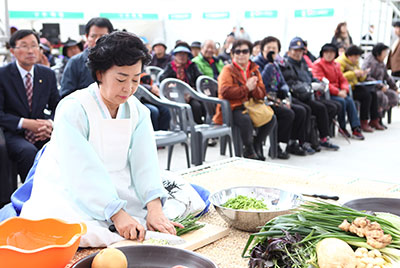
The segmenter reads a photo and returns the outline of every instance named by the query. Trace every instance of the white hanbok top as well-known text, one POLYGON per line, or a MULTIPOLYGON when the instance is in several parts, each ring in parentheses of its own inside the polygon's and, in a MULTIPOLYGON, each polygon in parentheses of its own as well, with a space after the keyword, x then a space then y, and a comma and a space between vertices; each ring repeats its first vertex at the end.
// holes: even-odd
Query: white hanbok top
POLYGON ((52 136, 37 166, 32 191, 31 198, 25 203, 21 212, 22 217, 37 219, 50 217, 63 219, 69 222, 85 222, 88 226, 88 232, 81 240, 81 246, 90 246, 94 247, 105 246, 124 239, 120 236, 107 230, 111 217, 122 208, 144 225, 147 212, 145 204, 159 197, 163 203, 168 194, 162 184, 159 171, 156 145, 152 126, 148 109, 133 96, 125 103, 120 105, 116 118, 112 119, 108 110, 101 99, 98 86, 95 82, 86 89, 78 90, 61 101, 57 107, 52 136))

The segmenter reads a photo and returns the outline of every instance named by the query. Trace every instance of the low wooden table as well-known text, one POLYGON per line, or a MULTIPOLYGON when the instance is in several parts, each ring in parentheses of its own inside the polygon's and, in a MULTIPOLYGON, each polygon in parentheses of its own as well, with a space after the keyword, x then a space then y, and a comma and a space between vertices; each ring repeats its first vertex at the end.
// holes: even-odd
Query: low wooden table
MULTIPOLYGON (((344 177, 338 177, 333 175, 306 169, 284 165, 241 158, 232 158, 211 163, 178 172, 181 176, 191 183, 199 185, 207 189, 212 193, 227 188, 237 186, 255 186, 274 187, 298 193, 337 195, 340 197, 339 203, 344 203, 349 200, 357 198, 368 197, 398 197, 400 190, 400 184, 396 184, 379 180, 384 178, 377 178, 377 180, 366 180, 358 178, 344 177)), ((213 260, 220 268, 240 268, 247 267, 248 260, 241 258, 242 251, 246 243, 250 233, 231 228, 228 236, 195 251, 213 260)), ((227 227, 227 223, 219 216, 213 207, 210 207, 209 213, 202 217, 202 221, 216 225, 227 227)), ((85 249, 78 252, 77 253, 71 263, 81 258, 100 250, 101 249, 85 249)))

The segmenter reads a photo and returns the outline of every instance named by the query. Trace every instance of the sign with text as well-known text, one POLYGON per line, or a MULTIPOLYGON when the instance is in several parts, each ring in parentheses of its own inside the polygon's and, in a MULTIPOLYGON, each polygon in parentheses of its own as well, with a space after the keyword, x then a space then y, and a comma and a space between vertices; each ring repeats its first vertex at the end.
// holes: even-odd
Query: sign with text
POLYGON ((110 19, 130 20, 158 20, 159 18, 158 14, 146 13, 100 13, 100 17, 104 17, 110 19))
POLYGON ((83 19, 84 17, 84 13, 82 12, 69 12, 47 11, 9 11, 10 20, 11 19, 52 19, 50 18, 59 19, 83 19))
POLYGON ((230 17, 230 12, 204 12, 203 15, 203 19, 229 19, 230 17))
POLYGON ((276 10, 264 10, 262 11, 245 11, 245 17, 246 19, 257 18, 277 18, 278 14, 278 11, 276 10))
POLYGON ((168 16, 169 20, 187 20, 191 19, 192 15, 191 13, 176 13, 172 14, 169 14, 168 16))
POLYGON ((332 17, 334 14, 334 9, 332 8, 327 8, 323 9, 311 9, 295 10, 295 18, 304 18, 323 17, 332 17))

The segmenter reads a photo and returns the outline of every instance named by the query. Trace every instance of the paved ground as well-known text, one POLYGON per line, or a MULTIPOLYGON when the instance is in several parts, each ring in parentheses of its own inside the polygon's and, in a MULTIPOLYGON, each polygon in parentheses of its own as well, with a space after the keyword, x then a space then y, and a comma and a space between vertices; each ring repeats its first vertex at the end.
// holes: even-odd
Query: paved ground
MULTIPOLYGON (((314 155, 302 157, 292 155, 289 160, 269 159, 265 160, 277 163, 291 165, 342 176, 349 176, 353 178, 361 178, 374 179, 382 181, 400 182, 400 108, 394 108, 392 116, 392 122, 387 130, 365 134, 366 139, 363 141, 351 140, 351 145, 342 137, 337 135, 331 140, 342 148, 337 152, 323 151, 314 155)), ((172 158, 171 171, 177 171, 187 168, 186 163, 184 150, 182 146, 175 146, 172 158)), ((219 153, 219 144, 215 147, 207 147, 206 163, 226 158, 229 156, 221 156, 219 153)), ((165 169, 167 161, 167 149, 158 150, 160 167, 165 169)), ((267 155, 268 144, 264 147, 265 155, 267 155)), ((388 123, 385 118, 384 123, 388 123)))

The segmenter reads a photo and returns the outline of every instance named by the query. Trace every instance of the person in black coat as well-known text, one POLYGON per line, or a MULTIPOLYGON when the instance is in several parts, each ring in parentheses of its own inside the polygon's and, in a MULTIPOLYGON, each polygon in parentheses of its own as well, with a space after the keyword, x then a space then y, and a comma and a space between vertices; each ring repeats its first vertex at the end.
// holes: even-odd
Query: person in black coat
POLYGON ((289 50, 284 66, 281 66, 282 73, 291 90, 293 98, 293 103, 303 106, 307 111, 307 121, 310 122, 310 114, 316 116, 317 125, 320 137, 320 146, 329 150, 338 150, 339 146, 332 144, 329 140, 329 124, 338 111, 338 108, 335 104, 327 103, 321 100, 316 100, 312 99, 311 94, 312 82, 320 82, 312 76, 304 59, 303 60, 304 44, 302 39, 298 37, 294 37, 290 43, 289 50))
MULTIPOLYGON (((160 76, 160 82, 167 78, 175 78, 183 81, 190 85, 193 89, 196 87, 196 81, 198 77, 202 75, 195 63, 189 60, 193 57, 190 50, 190 46, 185 42, 181 42, 176 45, 172 53, 174 58, 165 68, 163 72, 160 76)), ((205 107, 200 101, 190 98, 190 96, 185 96, 187 103, 191 106, 193 114, 194 120, 197 124, 203 124, 203 117, 205 117, 206 113, 205 107)))
MULTIPOLYGON (((16 61, 0 68, 0 127, 3 128, 8 153, 11 160, 17 162, 17 169, 23 183, 32 165, 37 151, 47 142, 51 135, 52 131, 52 119, 54 116, 54 112, 60 98, 57 86, 55 73, 51 69, 41 65, 35 64, 38 60, 39 54, 39 38, 37 34, 31 30, 19 30, 11 36, 10 41, 11 53, 15 56, 16 61)), ((6 186, 0 185, 1 188, 6 186)))

